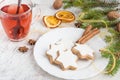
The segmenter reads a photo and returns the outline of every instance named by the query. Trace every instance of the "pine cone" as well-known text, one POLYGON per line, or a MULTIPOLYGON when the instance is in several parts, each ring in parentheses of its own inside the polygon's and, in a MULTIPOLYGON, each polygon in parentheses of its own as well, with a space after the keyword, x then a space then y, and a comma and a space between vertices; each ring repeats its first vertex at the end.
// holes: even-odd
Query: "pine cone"
POLYGON ((107 15, 108 19, 111 20, 116 19, 120 17, 120 14, 116 11, 110 11, 107 15))

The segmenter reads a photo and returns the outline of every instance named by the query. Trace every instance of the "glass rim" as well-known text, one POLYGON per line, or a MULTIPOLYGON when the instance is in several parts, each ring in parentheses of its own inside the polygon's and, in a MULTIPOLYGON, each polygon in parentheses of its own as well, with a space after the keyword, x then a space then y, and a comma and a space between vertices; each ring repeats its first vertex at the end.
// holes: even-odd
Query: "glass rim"
POLYGON ((13 14, 7 13, 1 10, 1 7, 0 10, 0 17, 2 15, 6 15, 14 17, 22 16, 28 13, 32 10, 31 6, 26 4, 29 8, 28 10, 22 13, 18 14, 13 14))

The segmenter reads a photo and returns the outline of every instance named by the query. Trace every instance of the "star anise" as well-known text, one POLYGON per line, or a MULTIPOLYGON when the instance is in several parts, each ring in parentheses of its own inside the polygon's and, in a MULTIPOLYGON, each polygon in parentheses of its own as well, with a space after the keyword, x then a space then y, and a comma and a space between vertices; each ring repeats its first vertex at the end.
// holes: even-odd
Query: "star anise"
POLYGON ((74 24, 78 29, 81 25, 81 23, 80 22, 74 24))
POLYGON ((37 40, 29 39, 28 43, 31 45, 35 45, 36 41, 37 40))
POLYGON ((23 53, 28 51, 28 48, 26 46, 22 46, 21 48, 20 46, 18 50, 21 52, 23 52, 23 53))

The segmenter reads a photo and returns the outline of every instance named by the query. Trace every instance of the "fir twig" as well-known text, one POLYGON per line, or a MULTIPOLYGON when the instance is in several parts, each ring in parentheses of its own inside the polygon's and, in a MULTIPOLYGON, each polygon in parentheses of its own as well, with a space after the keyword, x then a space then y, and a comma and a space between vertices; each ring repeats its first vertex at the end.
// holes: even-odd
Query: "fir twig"
POLYGON ((111 2, 107 2, 104 0, 105 1, 97 0, 63 0, 65 6, 64 7, 64 8, 75 7, 81 8, 84 13, 85 13, 85 15, 79 16, 78 21, 81 25, 82 28, 86 28, 86 25, 91 24, 94 26, 92 27, 102 28, 106 26, 105 24, 107 24, 109 32, 109 33, 113 34, 110 36, 106 36, 106 41, 109 45, 104 49, 108 51, 103 51, 101 52, 102 56, 110 59, 109 62, 109 63, 106 68, 107 73, 113 75, 117 72, 120 67, 120 32, 117 32, 114 28, 115 25, 116 27, 116 24, 120 22, 120 20, 115 19, 117 20, 110 21, 106 16, 109 11, 118 10, 120 9, 116 9, 120 3, 118 1, 114 0, 111 2), (93 9, 95 8, 102 8, 98 10, 99 9, 93 9), (110 53, 112 54, 109 54, 110 53))

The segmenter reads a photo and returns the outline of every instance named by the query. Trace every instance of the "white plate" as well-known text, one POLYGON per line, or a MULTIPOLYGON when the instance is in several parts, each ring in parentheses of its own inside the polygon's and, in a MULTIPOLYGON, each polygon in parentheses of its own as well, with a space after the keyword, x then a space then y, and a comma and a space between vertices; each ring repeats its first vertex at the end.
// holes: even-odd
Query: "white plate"
POLYGON ((63 71, 57 66, 50 64, 50 63, 47 57, 46 56, 45 52, 49 49, 49 44, 54 43, 59 40, 62 39, 68 39, 74 41, 74 42, 79 39, 82 34, 84 30, 79 28, 61 28, 59 29, 55 29, 45 34, 39 38, 34 48, 34 56, 37 63, 42 69, 52 75, 60 78, 69 79, 84 79, 92 77, 98 74, 103 71, 108 63, 108 60, 105 59, 101 57, 99 50, 100 49, 106 46, 106 44, 100 37, 96 36, 90 40, 85 44, 88 44, 95 52, 95 60, 91 62, 92 61, 79 61, 79 63, 78 63, 80 67, 76 70, 69 70, 63 71))

